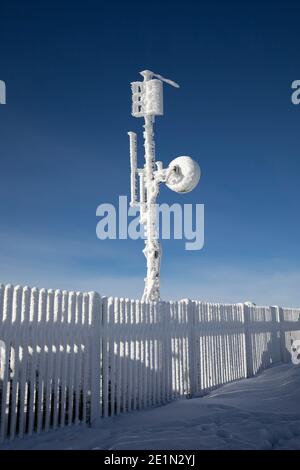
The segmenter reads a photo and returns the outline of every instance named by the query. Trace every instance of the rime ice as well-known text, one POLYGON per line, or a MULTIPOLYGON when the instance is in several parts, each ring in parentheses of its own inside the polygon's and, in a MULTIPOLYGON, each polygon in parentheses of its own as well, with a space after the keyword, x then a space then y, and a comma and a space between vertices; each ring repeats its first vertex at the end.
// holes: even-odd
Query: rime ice
POLYGON ((143 251, 147 261, 147 274, 142 301, 155 301, 160 300, 160 272, 161 250, 158 238, 157 215, 155 207, 160 183, 165 183, 171 190, 181 193, 189 192, 197 186, 201 174, 199 165, 188 156, 179 157, 172 161, 167 169, 163 169, 163 162, 156 162, 155 157, 154 126, 155 116, 163 116, 163 82, 167 83, 172 86, 178 88, 178 84, 148 70, 140 72, 143 77, 143 81, 131 83, 132 95, 132 115, 137 118, 144 117, 144 130, 143 134, 145 154, 145 163, 143 168, 137 168, 137 135, 133 132, 128 132, 130 143, 131 187, 131 207, 140 207, 140 224, 144 225, 146 236, 145 247, 143 251), (137 188, 137 178, 139 178, 139 196, 137 188))

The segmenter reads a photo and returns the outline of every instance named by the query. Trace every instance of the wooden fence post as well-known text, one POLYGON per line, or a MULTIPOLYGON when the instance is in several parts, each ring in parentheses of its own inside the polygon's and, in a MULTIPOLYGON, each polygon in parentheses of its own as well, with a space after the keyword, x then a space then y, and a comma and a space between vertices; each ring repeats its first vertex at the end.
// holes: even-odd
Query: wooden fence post
MULTIPOLYGON (((188 397, 192 398, 193 395, 197 392, 196 379, 196 373, 200 375, 200 371, 196 371, 195 356, 195 310, 196 306, 194 302, 189 299, 184 299, 186 300, 182 301, 186 303, 187 312, 188 330, 188 368, 189 386, 189 390, 188 397)), ((199 363, 200 366, 200 360, 199 363)))
POLYGON ((101 332, 102 318, 102 307, 101 298, 99 294, 95 292, 89 292, 90 304, 90 346, 91 358, 90 363, 91 367, 90 371, 91 395, 91 401, 90 424, 92 425, 96 419, 100 417, 100 398, 101 376, 101 338, 102 330, 101 332))
POLYGON ((167 402, 173 399, 173 371, 172 348, 172 330, 173 326, 171 320, 170 303, 165 301, 160 303, 163 317, 162 319, 164 334, 164 362, 163 366, 165 379, 165 398, 167 402))
POLYGON ((270 307, 272 319, 271 343, 272 345, 271 355, 272 359, 272 363, 280 362, 284 362, 282 360, 281 332, 280 321, 280 307, 276 306, 272 306, 270 307))
POLYGON ((286 345, 285 324, 285 318, 284 311, 282 307, 278 307, 279 324, 280 332, 280 349, 281 361, 284 362, 289 362, 290 358, 290 355, 287 349, 286 345))
POLYGON ((253 362, 252 345, 251 338, 251 322, 250 313, 251 311, 249 305, 244 303, 243 305, 244 323, 245 345, 246 367, 246 377, 248 378, 253 376, 254 372, 253 367, 254 367, 253 362))

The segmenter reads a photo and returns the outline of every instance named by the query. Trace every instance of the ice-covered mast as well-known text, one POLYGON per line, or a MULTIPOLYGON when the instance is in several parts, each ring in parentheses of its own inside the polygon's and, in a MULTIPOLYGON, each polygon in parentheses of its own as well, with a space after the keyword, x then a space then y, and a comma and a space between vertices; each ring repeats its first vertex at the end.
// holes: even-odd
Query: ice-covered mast
POLYGON ((189 192, 197 185, 200 178, 200 169, 197 163, 189 157, 179 157, 172 161, 167 169, 163 169, 163 163, 155 160, 154 126, 155 116, 163 116, 163 81, 179 89, 178 84, 148 70, 140 72, 143 77, 143 81, 131 82, 132 94, 132 116, 144 118, 144 141, 145 163, 143 168, 139 169, 137 165, 137 135, 133 132, 128 132, 130 143, 131 183, 131 206, 140 208, 140 222, 145 228, 145 247, 143 251, 147 261, 147 274, 142 301, 155 301, 160 300, 160 273, 161 251, 157 230, 157 215, 156 202, 159 191, 159 185, 163 182, 171 189, 177 192, 189 192), (139 189, 137 185, 137 179, 139 179, 139 189))

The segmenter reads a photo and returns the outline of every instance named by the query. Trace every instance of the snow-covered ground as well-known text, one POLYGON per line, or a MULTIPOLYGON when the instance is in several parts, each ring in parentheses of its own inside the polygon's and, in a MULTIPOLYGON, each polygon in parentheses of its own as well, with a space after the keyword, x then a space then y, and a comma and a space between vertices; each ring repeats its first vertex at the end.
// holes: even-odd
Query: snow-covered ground
POLYGON ((188 400, 182 399, 161 407, 100 420, 94 428, 72 428, 49 433, 39 437, 27 438, 6 444, 1 448, 12 449, 109 449, 113 450, 154 449, 161 450, 174 449, 178 450, 189 449, 300 449, 300 366, 283 364, 265 371, 255 378, 240 381, 226 385, 205 397, 188 400))

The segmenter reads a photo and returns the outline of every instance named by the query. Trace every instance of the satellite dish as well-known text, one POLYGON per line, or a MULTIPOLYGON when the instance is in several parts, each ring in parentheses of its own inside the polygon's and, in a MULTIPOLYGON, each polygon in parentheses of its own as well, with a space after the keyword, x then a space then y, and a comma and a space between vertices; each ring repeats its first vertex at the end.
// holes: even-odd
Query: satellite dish
POLYGON ((169 165, 167 172, 166 186, 170 189, 176 192, 181 193, 186 193, 192 191, 197 185, 200 179, 201 171, 198 163, 191 158, 187 156, 180 156, 173 160, 169 165))

